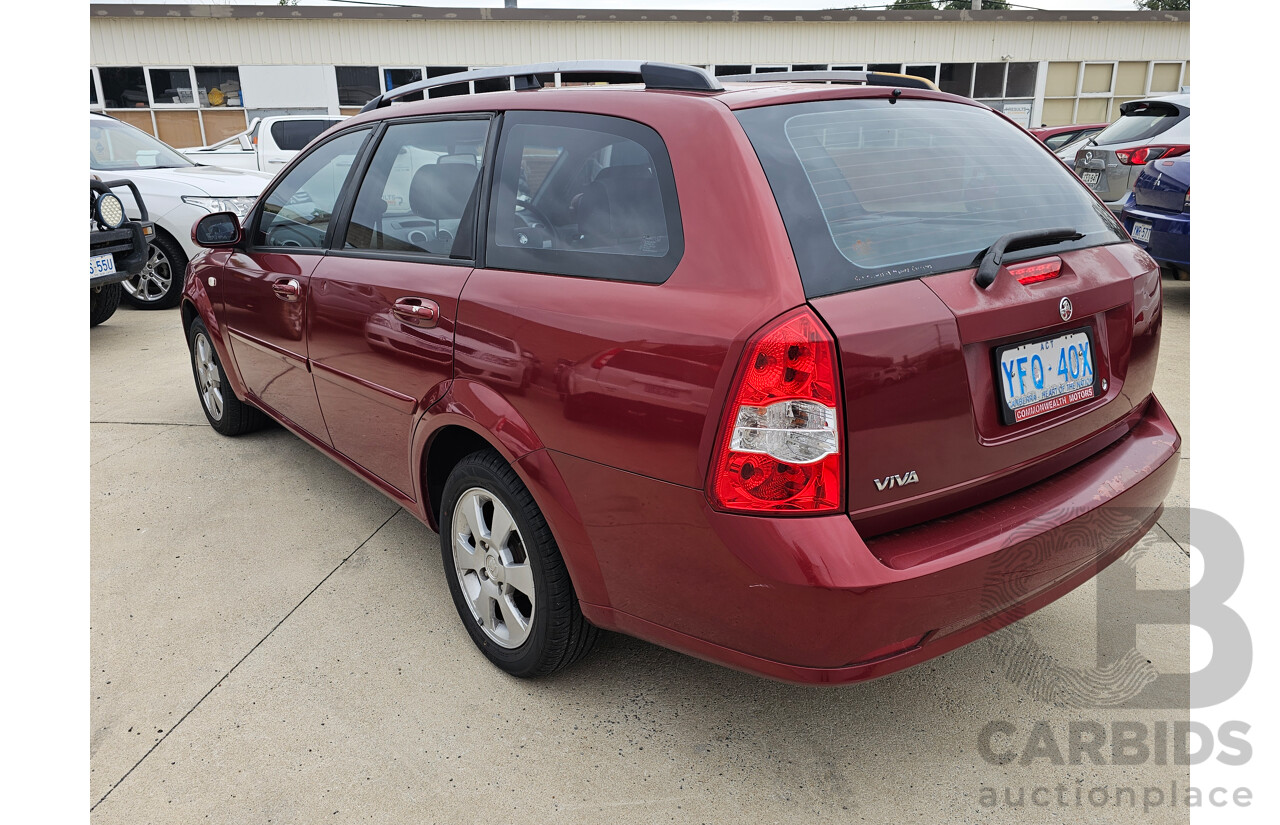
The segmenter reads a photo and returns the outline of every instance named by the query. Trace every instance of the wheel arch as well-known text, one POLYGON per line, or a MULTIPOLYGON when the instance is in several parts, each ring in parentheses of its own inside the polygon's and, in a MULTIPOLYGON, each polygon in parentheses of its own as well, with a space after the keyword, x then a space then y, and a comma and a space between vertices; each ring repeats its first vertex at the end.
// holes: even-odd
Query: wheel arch
POLYGON ((553 457, 510 403, 487 386, 456 379, 442 398, 421 418, 416 435, 422 515, 430 528, 439 532, 443 488, 450 473, 464 457, 482 449, 493 449, 511 466, 532 496, 551 529, 580 601, 608 605, 609 601, 594 550, 588 538, 581 516, 553 457))

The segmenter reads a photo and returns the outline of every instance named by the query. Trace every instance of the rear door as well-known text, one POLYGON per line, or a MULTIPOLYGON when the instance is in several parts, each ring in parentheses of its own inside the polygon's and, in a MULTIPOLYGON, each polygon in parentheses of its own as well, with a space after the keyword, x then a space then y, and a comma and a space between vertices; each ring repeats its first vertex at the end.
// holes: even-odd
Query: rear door
POLYGON ((309 307, 308 346, 318 395, 334 448, 404 495, 412 495, 414 470, 409 457, 414 426, 423 411, 442 395, 453 375, 453 347, 458 298, 473 267, 475 214, 491 117, 481 115, 394 121, 382 128, 362 175, 350 212, 330 252, 313 273, 309 307))
POLYGON ((1132 246, 1116 220, 1033 138, 980 107, 903 99, 894 104, 863 99, 770 106, 739 112, 783 213, 807 297, 837 338, 843 374, 850 516, 872 535, 993 499, 1067 467, 1120 434, 1110 428, 1144 403, 1150 393, 1158 319, 1159 280, 1145 255, 1132 246), (1060 227, 1075 231, 1080 237, 1010 253, 992 285, 978 285, 974 267, 1003 235, 1060 227))
POLYGON ((1158 156, 1146 157, 1135 163, 1135 151, 1145 146, 1167 146, 1182 145, 1189 142, 1188 123, 1189 107, 1173 101, 1152 100, 1127 102, 1121 106, 1122 115, 1117 121, 1096 135, 1077 151, 1074 168, 1080 177, 1101 199, 1110 204, 1123 200, 1131 190, 1143 165, 1158 156))
POLYGON ((239 371, 254 399, 322 443, 329 443, 307 361, 305 332, 311 276, 324 254, 330 223, 354 161, 372 130, 363 128, 344 133, 319 146, 275 183, 250 222, 248 247, 231 253, 216 286, 223 302, 227 336, 239 371))

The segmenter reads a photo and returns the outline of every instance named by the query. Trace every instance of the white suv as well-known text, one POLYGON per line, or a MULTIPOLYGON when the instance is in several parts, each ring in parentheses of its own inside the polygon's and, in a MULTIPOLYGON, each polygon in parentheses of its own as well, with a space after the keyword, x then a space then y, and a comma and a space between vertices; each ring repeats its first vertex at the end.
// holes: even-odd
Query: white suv
MULTIPOLYGON (((138 274, 123 282, 124 301, 143 309, 158 309, 176 306, 180 298, 187 262, 199 249, 190 238, 191 227, 198 218, 213 212, 232 211, 242 218, 273 176, 263 172, 198 165, 147 133, 108 116, 90 112, 90 173, 112 178, 128 178, 137 185, 156 230, 146 266, 138 274)), ((120 194, 131 217, 139 214, 131 196, 120 194)))

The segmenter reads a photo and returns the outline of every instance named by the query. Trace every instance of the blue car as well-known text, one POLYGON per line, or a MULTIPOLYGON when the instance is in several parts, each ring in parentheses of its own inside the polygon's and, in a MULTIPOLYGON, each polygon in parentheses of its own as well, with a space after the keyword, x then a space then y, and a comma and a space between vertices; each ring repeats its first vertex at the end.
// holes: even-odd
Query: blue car
POLYGON ((1190 155, 1147 162, 1126 200, 1121 214, 1124 225, 1136 243, 1146 249, 1165 271, 1185 277, 1189 276, 1190 228, 1189 190, 1190 186, 1190 155))

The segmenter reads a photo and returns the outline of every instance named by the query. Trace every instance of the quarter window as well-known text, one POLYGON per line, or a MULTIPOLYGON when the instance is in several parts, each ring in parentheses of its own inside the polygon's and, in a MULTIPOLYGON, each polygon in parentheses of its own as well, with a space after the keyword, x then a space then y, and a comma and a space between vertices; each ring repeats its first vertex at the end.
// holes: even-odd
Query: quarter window
POLYGON ((683 252, 683 237, 671 163, 661 138, 651 128, 620 118, 567 113, 511 112, 505 118, 488 224, 488 267, 656 283, 670 276, 683 252))
POLYGON ((396 124, 386 128, 357 195, 344 244, 344 248, 422 254, 442 257, 473 258, 474 204, 490 120, 486 119, 422 121, 396 124))
POLYGON ((345 133, 318 146, 293 167, 275 186, 265 200, 254 241, 257 246, 311 249, 323 248, 340 193, 369 130, 362 129, 345 133))

